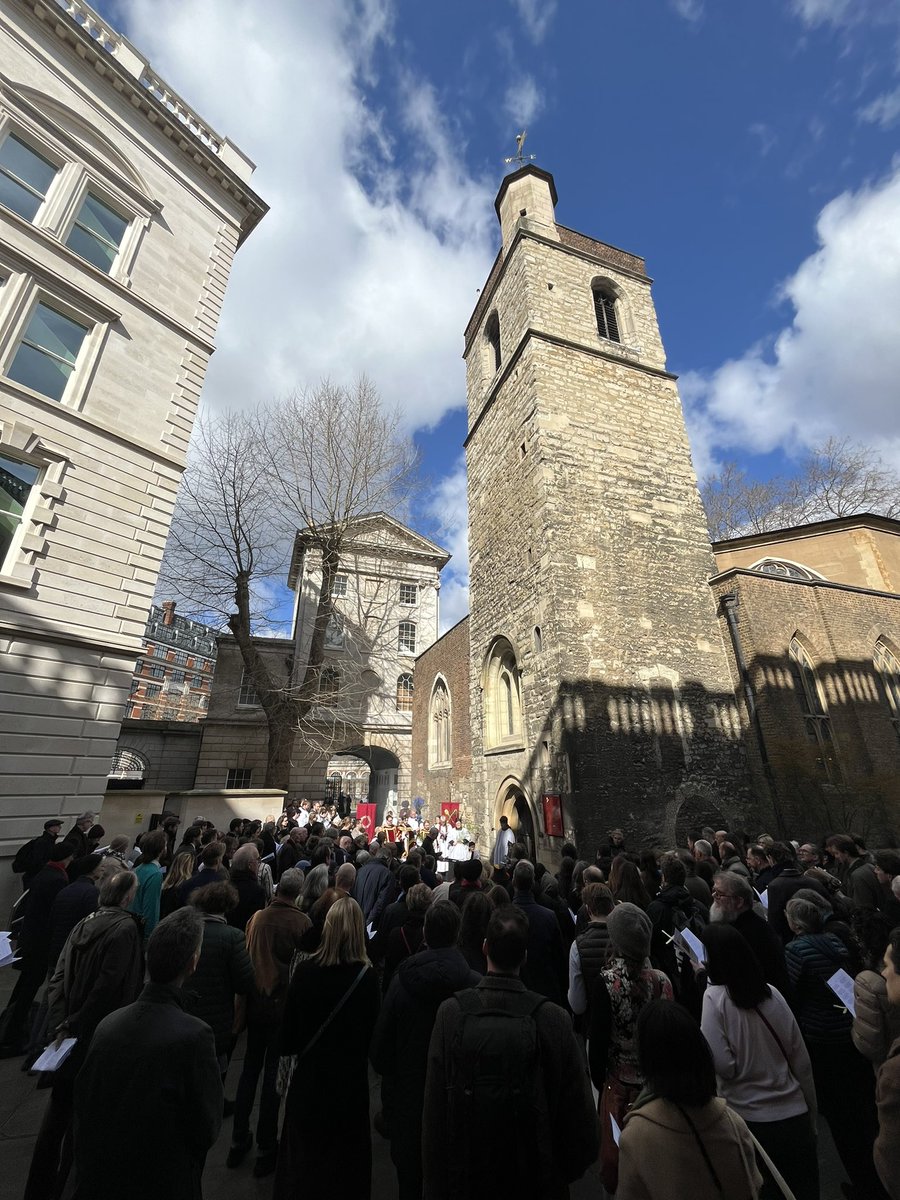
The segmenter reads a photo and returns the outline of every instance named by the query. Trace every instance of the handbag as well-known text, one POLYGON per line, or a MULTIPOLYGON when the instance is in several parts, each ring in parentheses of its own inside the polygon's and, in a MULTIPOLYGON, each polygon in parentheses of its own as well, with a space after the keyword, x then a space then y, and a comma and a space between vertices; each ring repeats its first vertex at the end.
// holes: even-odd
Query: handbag
POLYGON ((356 977, 331 1012, 299 1054, 287 1055, 282 1055, 279 1059, 278 1069, 276 1079, 276 1092, 283 1097, 287 1095, 296 1069, 299 1063, 317 1043, 353 993, 369 968, 368 963, 364 963, 356 977))

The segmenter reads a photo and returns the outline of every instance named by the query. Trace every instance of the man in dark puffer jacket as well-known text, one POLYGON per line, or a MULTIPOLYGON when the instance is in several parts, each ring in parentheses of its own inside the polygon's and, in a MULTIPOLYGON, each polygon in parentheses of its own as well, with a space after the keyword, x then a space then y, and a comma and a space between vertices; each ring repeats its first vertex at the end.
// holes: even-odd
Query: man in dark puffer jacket
POLYGON ((370 1057, 374 1069, 382 1075, 382 1098, 384 1115, 391 1141, 391 1154, 397 1172, 400 1200, 420 1200, 423 1185, 420 1147, 428 1051, 436 1013, 442 1002, 462 989, 475 986, 481 977, 470 969, 456 945, 461 918, 455 904, 437 902, 426 911, 424 931, 427 949, 400 963, 388 989, 371 1044, 370 1057))
POLYGON ((585 930, 578 935, 569 952, 569 975, 568 1004, 576 1015, 586 1013, 598 974, 605 967, 613 952, 606 920, 615 903, 610 890, 604 884, 590 883, 582 890, 582 901, 589 914, 589 923, 585 930))

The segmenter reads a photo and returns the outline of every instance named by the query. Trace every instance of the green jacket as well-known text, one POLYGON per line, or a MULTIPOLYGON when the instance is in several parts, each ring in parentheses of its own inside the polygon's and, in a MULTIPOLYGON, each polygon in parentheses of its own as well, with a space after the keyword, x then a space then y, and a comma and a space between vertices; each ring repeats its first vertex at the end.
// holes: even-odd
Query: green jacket
POLYGON ((135 869, 139 884, 137 892, 129 910, 143 919, 143 934, 146 941, 160 920, 160 897, 164 872, 156 862, 139 864, 135 869))

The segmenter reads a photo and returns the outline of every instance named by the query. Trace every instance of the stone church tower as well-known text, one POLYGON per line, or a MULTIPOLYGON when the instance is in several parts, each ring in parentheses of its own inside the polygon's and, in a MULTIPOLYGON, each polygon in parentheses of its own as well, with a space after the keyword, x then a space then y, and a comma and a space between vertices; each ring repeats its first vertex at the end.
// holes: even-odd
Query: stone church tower
POLYGON ((644 260, 555 223, 556 186, 550 173, 529 164, 504 178, 496 202, 503 244, 465 333, 468 404, 467 456, 471 568, 471 701, 474 807, 487 837, 504 811, 532 842, 534 854, 549 854, 561 843, 545 835, 542 796, 560 796, 566 836, 574 831, 583 845, 602 846, 609 828, 622 824, 637 841, 670 843, 675 833, 706 820, 742 825, 749 816, 734 690, 708 580, 715 570, 675 380, 667 370, 644 260))

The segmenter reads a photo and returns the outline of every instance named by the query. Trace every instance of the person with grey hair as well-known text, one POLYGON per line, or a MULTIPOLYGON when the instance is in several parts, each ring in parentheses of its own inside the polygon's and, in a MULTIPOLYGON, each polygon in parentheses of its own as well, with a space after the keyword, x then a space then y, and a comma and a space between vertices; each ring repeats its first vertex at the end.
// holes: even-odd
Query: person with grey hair
POLYGON ((515 866, 512 880, 514 905, 523 912, 528 921, 527 956, 520 975, 527 988, 564 1007, 568 981, 567 960, 558 923, 554 912, 540 905, 534 895, 535 871, 532 862, 522 859, 515 866))
POLYGON ((112 837, 107 847, 98 851, 108 858, 117 859, 123 866, 127 866, 129 856, 130 840, 126 835, 120 834, 112 837))
POLYGON ((392 873, 382 858, 380 843, 374 841, 369 851, 370 858, 360 866, 363 856, 361 852, 356 859, 358 870, 351 894, 363 911, 365 924, 376 923, 391 894, 392 873))
POLYGON ((840 939, 823 929, 822 912, 817 903, 795 896, 787 901, 785 916, 794 936, 784 951, 793 997, 792 1005, 810 1054, 820 1113, 827 1119, 841 1161, 857 1196, 878 1200, 886 1196, 873 1165, 873 1147, 878 1128, 875 1101, 874 1077, 870 1063, 859 1053, 852 1041, 852 1015, 839 1003, 826 982, 837 970, 849 967, 849 956, 840 939))
POLYGON ((266 906, 266 893, 258 878, 260 859, 258 847, 252 841, 240 845, 233 855, 230 872, 230 883, 238 892, 238 905, 226 916, 227 924, 244 931, 251 916, 266 906))
POLYGON ((693 845, 693 855, 696 865, 696 871, 698 876, 711 886, 713 877, 720 865, 718 861, 713 855, 711 842, 704 838, 696 840, 693 845))
POLYGON ((218 1137, 222 1122, 223 1096, 212 1032, 207 1024, 184 1011, 186 998, 183 988, 199 961, 203 931, 203 920, 193 908, 182 908, 159 923, 147 944, 148 981, 136 1001, 106 1017, 98 1026, 75 1086, 74 1142, 77 1183, 74 1200, 121 1200, 124 1178, 132 1181, 127 1190, 135 1197, 165 1196, 169 1200, 196 1200, 201 1194, 201 1178, 206 1154, 218 1137), (148 1131, 152 1133, 157 1152, 147 1153, 148 1131))
POLYGON ((76 1075, 84 1062, 95 1030, 108 1014, 134 1001, 141 989, 144 968, 141 929, 138 917, 127 911, 138 889, 138 880, 133 872, 123 871, 105 880, 99 890, 99 907, 81 920, 69 934, 48 985, 48 1030, 52 1039, 77 1038, 73 1051, 52 1076, 52 1092, 35 1145, 24 1200, 43 1200, 47 1195, 61 1196, 73 1162, 72 1125, 76 1075))
POLYGON ((712 891, 711 923, 729 923, 741 933, 760 962, 766 982, 787 997, 790 993, 783 944, 764 916, 755 910, 756 894, 747 879, 732 871, 722 871, 714 876, 712 891))
POLYGON ((88 831, 95 825, 95 814, 90 811, 86 811, 77 818, 72 827, 66 834, 62 843, 69 848, 73 858, 76 860, 83 857, 89 853, 88 831))

